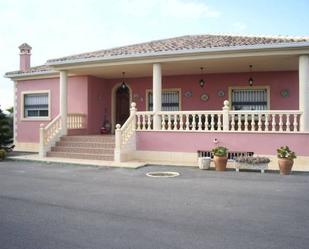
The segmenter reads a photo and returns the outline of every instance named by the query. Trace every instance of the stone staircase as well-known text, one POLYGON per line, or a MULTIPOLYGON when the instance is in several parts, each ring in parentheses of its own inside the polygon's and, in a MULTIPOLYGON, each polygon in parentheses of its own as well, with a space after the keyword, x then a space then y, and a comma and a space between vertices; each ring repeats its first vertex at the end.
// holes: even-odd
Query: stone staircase
POLYGON ((109 161, 113 161, 114 159, 115 137, 112 135, 77 135, 75 136, 63 136, 60 141, 56 143, 56 146, 52 147, 51 151, 47 153, 47 157, 71 158, 78 159, 101 160, 109 161))

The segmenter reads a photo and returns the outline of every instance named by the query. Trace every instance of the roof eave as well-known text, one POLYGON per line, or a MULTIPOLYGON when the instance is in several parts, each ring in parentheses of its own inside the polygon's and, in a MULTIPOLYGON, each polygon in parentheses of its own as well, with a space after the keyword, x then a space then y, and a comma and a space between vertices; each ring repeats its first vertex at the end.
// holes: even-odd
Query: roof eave
POLYGON ((8 74, 8 73, 3 76, 6 78, 10 78, 12 80, 21 80, 25 78, 33 77, 38 76, 38 77, 45 76, 50 76, 57 75, 57 72, 55 71, 46 71, 42 72, 32 72, 22 73, 12 74, 8 74))
POLYGON ((144 54, 139 54, 123 55, 115 56, 101 57, 81 59, 77 59, 61 61, 47 61, 47 65, 55 68, 60 67, 67 65, 87 63, 93 63, 115 61, 133 59, 140 60, 145 58, 158 57, 167 57, 193 55, 205 53, 228 53, 245 52, 277 50, 291 50, 309 48, 309 42, 297 42, 299 43, 292 42, 294 43, 289 43, 254 45, 226 47, 205 48, 201 49, 194 49, 182 50, 168 51, 156 52, 144 54))

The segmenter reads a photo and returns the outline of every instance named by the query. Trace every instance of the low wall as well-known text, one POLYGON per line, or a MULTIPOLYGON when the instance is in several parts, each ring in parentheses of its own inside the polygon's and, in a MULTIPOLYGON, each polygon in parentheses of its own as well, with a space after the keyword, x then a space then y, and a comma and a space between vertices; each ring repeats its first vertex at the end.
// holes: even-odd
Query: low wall
POLYGON ((297 155, 304 156, 309 156, 309 133, 262 133, 240 132, 181 132, 149 131, 137 131, 137 150, 175 152, 195 152, 198 150, 210 150, 217 145, 226 147, 231 151, 252 151, 256 154, 262 154, 275 155, 277 148, 284 145, 288 145, 297 155), (216 145, 214 142, 215 138, 218 142, 216 145))
POLYGON ((263 155, 275 158, 277 148, 284 145, 288 145, 292 150, 296 152, 298 159, 302 166, 301 167, 309 167, 309 133, 271 133, 231 132, 187 132, 143 131, 137 131, 136 139, 137 143, 136 159, 152 161, 170 162, 188 164, 196 164, 198 150, 210 150, 216 146, 225 146, 231 151, 251 151, 255 153, 255 155, 263 155), (214 143, 215 138, 219 143, 214 143))

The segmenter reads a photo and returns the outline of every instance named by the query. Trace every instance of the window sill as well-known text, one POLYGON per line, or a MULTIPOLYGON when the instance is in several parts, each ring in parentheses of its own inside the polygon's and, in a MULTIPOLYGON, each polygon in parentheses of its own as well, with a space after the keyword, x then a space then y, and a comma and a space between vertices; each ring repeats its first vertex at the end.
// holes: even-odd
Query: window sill
POLYGON ((30 122, 37 121, 51 121, 51 118, 49 117, 36 117, 38 118, 33 117, 31 118, 21 118, 20 122, 21 121, 32 121, 30 122))

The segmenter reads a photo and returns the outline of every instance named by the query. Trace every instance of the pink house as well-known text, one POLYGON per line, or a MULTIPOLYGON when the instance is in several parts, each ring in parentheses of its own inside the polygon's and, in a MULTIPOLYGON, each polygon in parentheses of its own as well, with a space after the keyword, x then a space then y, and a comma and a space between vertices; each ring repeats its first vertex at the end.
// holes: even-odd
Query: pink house
POLYGON ((83 158, 121 161, 132 160, 188 163, 197 161, 197 151, 208 151, 218 144, 227 147, 232 151, 251 152, 261 155, 275 156, 277 147, 288 144, 298 155, 297 164, 309 165, 309 38, 254 37, 207 35, 178 37, 75 55, 49 60, 42 66, 30 67, 31 47, 27 44, 20 45, 20 70, 6 73, 6 76, 14 81, 15 91, 15 142, 17 150, 39 152, 40 156, 83 158))

